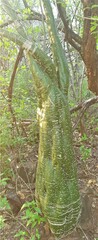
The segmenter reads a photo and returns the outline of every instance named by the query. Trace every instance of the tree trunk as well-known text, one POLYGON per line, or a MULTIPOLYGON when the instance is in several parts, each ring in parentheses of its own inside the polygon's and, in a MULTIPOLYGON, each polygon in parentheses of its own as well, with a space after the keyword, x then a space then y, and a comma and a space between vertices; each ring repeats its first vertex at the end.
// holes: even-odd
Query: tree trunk
POLYGON ((35 85, 38 96, 39 102, 38 114, 39 118, 40 137, 39 148, 39 154, 37 170, 36 179, 36 197, 39 203, 43 213, 44 213, 50 225, 52 232, 56 235, 60 235, 65 232, 67 234, 74 228, 76 224, 80 214, 80 199, 77 180, 76 167, 75 161, 72 141, 72 137, 71 120, 69 111, 67 98, 69 81, 69 75, 68 66, 65 57, 57 32, 53 15, 51 6, 50 1, 43 0, 43 3, 47 21, 49 36, 53 57, 54 71, 55 69, 54 77, 51 78, 50 71, 46 72, 46 66, 42 67, 29 53, 30 58, 31 72, 32 70, 35 85))
POLYGON ((71 126, 70 117, 67 100, 63 94, 59 89, 54 86, 52 86, 45 100, 42 104, 42 108, 38 110, 39 118, 40 134, 39 155, 37 171, 36 180, 36 197, 41 207, 42 211, 48 219, 52 232, 57 235, 61 234, 65 232, 66 234, 72 230, 75 226, 77 222, 79 216, 80 208, 80 201, 77 183, 76 168, 73 149, 72 142, 72 133, 71 126))
POLYGON ((96 39, 98 39, 98 0, 81 0, 82 4, 83 4, 84 18, 83 37, 84 38, 82 38, 71 29, 68 23, 68 18, 66 15, 66 11, 63 6, 64 0, 56 0, 57 5, 59 13, 64 25, 65 39, 67 41, 78 51, 82 58, 85 64, 86 68, 87 75, 88 81, 88 89, 94 93, 94 94, 98 95, 98 48, 96 48, 96 39), (95 24, 95 27, 93 31, 91 31, 92 24, 95 24))
POLYGON ((94 18, 94 17, 98 16, 98 9, 97 4, 98 6, 98 1, 96 0, 82 0, 84 11, 84 25, 83 42, 83 46, 82 44, 83 50, 83 58, 86 66, 87 72, 88 82, 88 86, 89 90, 91 90, 94 94, 98 95, 98 55, 96 47, 96 40, 98 33, 98 27, 93 31, 91 33, 91 28, 93 23, 94 25, 94 20, 97 27, 96 19, 95 21, 94 18))
POLYGON ((38 163, 36 177, 36 198, 40 207, 42 211, 46 217, 50 225, 51 231, 56 235, 60 235, 64 233, 68 234, 75 226, 78 220, 80 213, 80 199, 79 195, 77 179, 76 166, 73 148, 72 139, 72 135, 71 120, 68 105, 67 97, 63 91, 59 88, 57 83, 51 79, 48 74, 44 72, 30 54, 30 64, 32 72, 36 90, 38 95, 39 103, 38 114, 40 134, 38 163))

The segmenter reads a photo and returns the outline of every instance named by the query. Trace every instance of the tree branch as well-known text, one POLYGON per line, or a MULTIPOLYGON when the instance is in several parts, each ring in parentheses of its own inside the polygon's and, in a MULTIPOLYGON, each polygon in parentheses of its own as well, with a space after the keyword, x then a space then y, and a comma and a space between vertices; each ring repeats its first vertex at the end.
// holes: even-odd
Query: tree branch
MULTIPOLYGON (((72 29, 69 28, 68 25, 66 18, 66 14, 65 17, 63 12, 63 19, 64 27, 62 30, 59 26, 59 30, 65 32, 66 38, 70 44, 71 45, 80 53, 81 53, 81 49, 80 45, 82 44, 82 40, 80 36, 73 32, 72 29)), ((0 29, 1 28, 5 27, 15 22, 16 18, 17 20, 18 22, 18 16, 16 15, 20 13, 18 13, 14 10, 13 9, 10 13, 9 9, 9 5, 10 7, 9 3, 6 3, 6 0, 4 2, 8 12, 11 16, 12 17, 14 16, 13 20, 11 20, 7 22, 0 25, 0 29)), ((42 19, 45 20, 45 15, 41 16, 43 15, 33 10, 31 10, 32 12, 31 14, 26 17, 28 18, 25 18, 25 22, 27 20, 33 20, 42 21, 42 19)), ((60 6, 58 6, 61 10, 61 15, 63 10, 64 13, 64 8, 62 8, 62 10, 60 6)), ((26 1, 25 0, 23 1, 26 7, 27 7, 26 1)), ((24 19, 19 19, 19 21, 24 21, 24 19)))
MULTIPOLYGON (((31 21, 29 20, 34 21, 32 20, 37 21, 42 21, 42 15, 39 13, 37 13, 34 11, 33 10, 31 14, 26 17, 28 18, 22 19, 24 18, 19 19, 19 23, 21 20, 22 22, 25 21, 31 21)), ((11 24, 15 23, 15 20, 10 20, 6 22, 1 24, 0 27, 1 28, 9 26, 11 24)), ((43 14, 43 18, 45 21, 45 17, 43 14)), ((17 19, 17 21, 18 21, 18 20, 17 19)))
POLYGON ((25 8, 28 8, 29 7, 26 0, 23 0, 23 1, 25 8))
MULTIPOLYGON (((19 12, 15 11, 11 6, 9 2, 10 1, 4 0, 2 0, 2 4, 4 5, 4 9, 11 18, 13 20, 10 20, 7 22, 0 25, 0 28, 2 28, 9 25, 9 24, 14 23, 17 19, 17 23, 19 21, 20 24, 22 22, 20 21, 29 20, 33 20, 42 21, 43 18, 45 21, 45 16, 31 9, 31 12, 28 16, 27 14, 27 18, 23 19, 21 16, 20 14, 19 16, 19 12)), ((29 7, 26 0, 23 0, 25 7, 29 7)))
POLYGON ((98 96, 96 97, 94 97, 89 99, 84 102, 79 103, 78 105, 71 109, 70 108, 70 112, 71 114, 75 112, 76 111, 81 110, 79 109, 83 109, 83 114, 85 110, 86 112, 86 109, 90 107, 92 105, 96 103, 98 103, 98 96))
POLYGON ((79 112, 79 116, 78 114, 77 120, 74 126, 73 125, 73 130, 75 130, 78 125, 81 121, 82 118, 84 114, 87 109, 88 108, 92 105, 96 103, 98 103, 98 96, 87 100, 86 101, 81 103, 74 107, 75 108, 70 109, 70 113, 75 113, 73 112, 77 111, 81 109, 81 111, 79 112))
POLYGON ((32 55, 34 59, 36 59, 37 62, 42 68, 50 77, 52 79, 56 78, 55 67, 51 59, 46 55, 44 51, 43 51, 37 47, 35 47, 35 45, 31 42, 28 40, 24 38, 23 37, 23 36, 13 33, 9 32, 8 31, 3 29, 3 32, 1 29, 0 32, 1 37, 5 37, 13 42, 17 45, 18 45, 24 49, 26 49, 28 53, 29 50, 32 55))
POLYGON ((13 20, 10 20, 6 22, 1 24, 0 27, 1 28, 6 27, 14 22, 13 20))
POLYGON ((19 135, 19 130, 17 124, 15 114, 13 110, 12 103, 12 98, 13 88, 15 77, 19 62, 21 59, 23 54, 23 50, 21 47, 17 56, 13 71, 10 82, 8 89, 8 107, 10 114, 11 112, 12 118, 12 122, 13 120, 12 125, 14 125, 14 123, 17 130, 17 131, 19 135))
POLYGON ((10 101, 11 103, 12 98, 13 86, 15 77, 19 62, 21 59, 23 54, 23 50, 21 47, 17 56, 13 71, 11 78, 11 79, 8 89, 8 98, 10 101))
POLYGON ((56 0, 58 10, 63 23, 64 24, 65 38, 76 50, 78 50, 79 53, 81 53, 82 38, 71 29, 70 29, 68 25, 68 21, 66 15, 65 9, 62 7, 62 1, 58 0, 56 0))
POLYGON ((82 56, 81 48, 72 38, 68 37, 68 38, 64 40, 67 40, 69 44, 77 50, 80 54, 82 56))

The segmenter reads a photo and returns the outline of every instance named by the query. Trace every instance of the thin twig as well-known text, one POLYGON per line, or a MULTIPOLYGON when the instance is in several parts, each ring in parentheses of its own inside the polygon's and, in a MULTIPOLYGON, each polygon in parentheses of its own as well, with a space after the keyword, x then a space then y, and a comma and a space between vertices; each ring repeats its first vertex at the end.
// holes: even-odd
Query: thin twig
POLYGON ((42 21, 44 33, 44 48, 46 44, 46 33, 45 24, 45 20, 44 22, 45 19, 43 11, 42 2, 43 1, 39 0, 41 12, 42 14, 42 21))
POLYGON ((86 102, 81 103, 75 107, 70 110, 71 114, 72 113, 78 110, 82 109, 77 118, 77 120, 73 128, 75 130, 78 125, 84 114, 84 113, 87 109, 88 108, 92 105, 96 103, 98 103, 98 96, 93 98, 92 98, 85 101, 86 102))
POLYGON ((78 225, 78 227, 81 231, 85 237, 87 239, 85 240, 89 240, 89 239, 80 225, 78 225))

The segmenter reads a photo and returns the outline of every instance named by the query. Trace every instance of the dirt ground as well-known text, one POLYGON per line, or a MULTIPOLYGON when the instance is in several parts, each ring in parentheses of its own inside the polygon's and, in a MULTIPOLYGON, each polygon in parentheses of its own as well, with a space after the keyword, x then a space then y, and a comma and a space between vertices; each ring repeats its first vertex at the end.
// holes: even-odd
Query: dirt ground
MULTIPOLYGON (((81 198, 82 204, 82 211, 80 219, 75 229, 70 235, 66 236, 62 236, 57 239, 66 240, 98 240, 98 113, 95 117, 94 122, 92 121, 89 125, 90 118, 85 120, 87 120, 86 125, 87 123, 86 131, 87 139, 81 138, 81 134, 78 129, 75 129, 74 134, 74 146, 77 164, 78 172, 78 179, 81 198), (85 149, 91 149, 91 153, 86 156, 86 160, 82 160, 83 154, 82 150, 82 157, 80 149, 83 144, 85 149)), ((12 212, 6 211, 2 211, 2 214, 6 220, 4 228, 0 230, 0 240, 7 240, 20 239, 19 237, 15 237, 15 235, 20 229, 23 230, 26 228, 25 223, 23 224, 21 220, 21 216, 23 215, 23 210, 20 209, 25 201, 30 201, 34 199, 35 185, 35 176, 38 154, 38 142, 33 147, 29 144, 22 146, 21 150, 17 149, 10 149, 11 166, 13 173, 13 177, 9 181, 6 187, 2 190, 2 194, 6 196, 11 206, 12 212)), ((44 223, 38 226, 41 238, 41 240, 54 240, 55 238, 50 231, 48 225, 49 224, 44 223)), ((24 237, 24 239, 29 239, 28 237, 24 237)))

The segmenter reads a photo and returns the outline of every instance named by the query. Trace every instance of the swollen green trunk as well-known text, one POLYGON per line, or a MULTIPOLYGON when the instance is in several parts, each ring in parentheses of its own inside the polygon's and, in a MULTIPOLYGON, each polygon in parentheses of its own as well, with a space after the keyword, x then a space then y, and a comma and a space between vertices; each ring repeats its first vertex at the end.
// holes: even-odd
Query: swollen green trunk
POLYGON ((37 171, 36 180, 36 196, 45 215, 49 221, 52 232, 57 235, 61 234, 65 232, 66 234, 73 229, 77 222, 79 216, 80 208, 80 202, 78 188, 77 184, 76 169, 73 150, 72 141, 72 136, 70 118, 68 107, 67 99, 63 95, 56 87, 51 87, 50 92, 45 102, 43 102, 42 107, 38 112, 39 116, 40 132, 40 136, 39 155, 37 171))
POLYGON ((65 94, 61 91, 55 81, 53 82, 49 77, 40 67, 30 55, 31 69, 33 76, 35 85, 39 100, 39 104, 38 113, 40 133, 39 150, 38 164, 37 168, 36 181, 36 197, 42 210, 48 221, 50 225, 52 232, 56 235, 60 235, 65 232, 66 234, 70 232, 75 226, 77 222, 80 212, 80 201, 78 188, 77 183, 76 167, 75 162, 72 141, 72 134, 70 113, 69 112, 67 98, 65 94))
POLYGON ((40 58, 41 61, 39 62, 38 58, 29 52, 31 70, 33 74, 33 77, 37 94, 38 94, 39 104, 38 114, 39 118, 40 137, 39 146, 39 154, 37 170, 36 179, 36 197, 42 210, 48 221, 50 225, 52 232, 56 235, 60 235, 64 233, 68 234, 75 226, 79 217, 80 211, 80 201, 78 188, 77 181, 76 168, 73 149, 72 140, 72 134, 70 113, 69 112, 67 99, 69 80, 69 72, 67 63, 63 49, 58 36, 52 11, 51 5, 49 0, 43 0, 44 9, 45 11, 48 28, 50 42, 53 56, 53 60, 51 64, 49 63, 51 62, 47 57, 47 62, 40 58))

